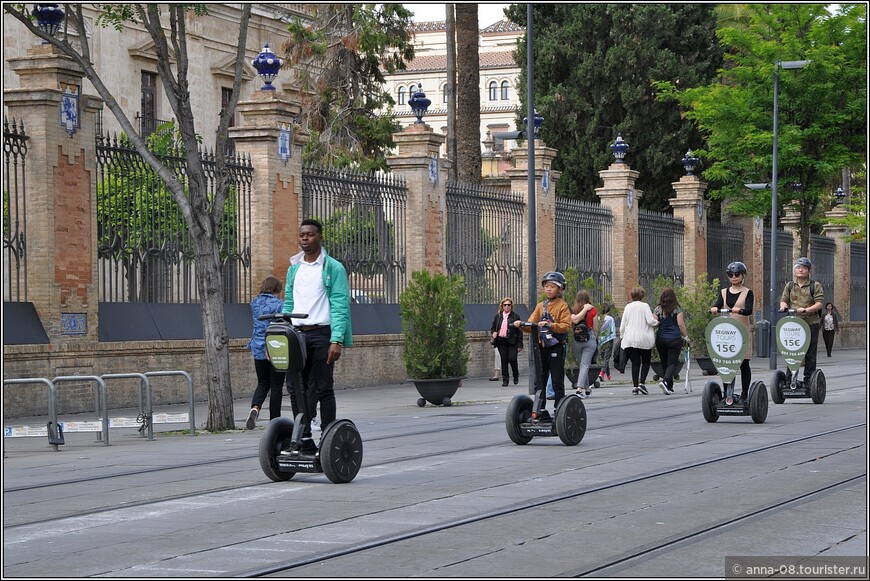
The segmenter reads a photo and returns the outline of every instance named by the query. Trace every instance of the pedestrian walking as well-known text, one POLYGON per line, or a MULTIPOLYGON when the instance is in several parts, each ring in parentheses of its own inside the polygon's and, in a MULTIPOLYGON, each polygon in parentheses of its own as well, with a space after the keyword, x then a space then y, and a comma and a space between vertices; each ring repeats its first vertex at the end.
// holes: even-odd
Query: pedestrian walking
POLYGON ((616 327, 614 319, 610 314, 612 310, 612 306, 606 303, 602 307, 603 320, 600 324, 600 328, 598 340, 599 344, 599 357, 602 367, 599 376, 600 380, 611 380, 610 366, 610 362, 616 337, 616 327))
POLYGON ((839 330, 838 318, 832 303, 828 302, 825 306, 825 312, 822 319, 822 327, 823 337, 827 353, 827 357, 831 357, 833 344, 835 335, 839 330))
POLYGON ((753 338, 750 328, 750 318, 754 309, 754 296, 753 291, 744 285, 747 269, 744 263, 737 261, 729 264, 726 271, 730 286, 726 289, 722 289, 716 303, 711 309, 711 313, 716 314, 723 308, 727 307, 730 311, 730 316, 742 324, 746 330, 749 342, 745 357, 741 365, 741 400, 746 401, 751 383, 751 373, 750 362, 753 346, 753 338))
MULTIPOLYGON (((285 290, 284 313, 307 313, 308 317, 304 319, 293 319, 292 323, 301 331, 305 339, 306 363, 302 371, 302 378, 306 402, 296 402, 295 390, 290 392, 294 418, 299 412, 299 405, 307 405, 310 418, 319 403, 321 423, 323 433, 336 417, 336 402, 334 388, 334 366, 342 354, 343 347, 352 345, 352 334, 350 312, 350 297, 345 267, 322 248, 323 232, 321 223, 313 219, 304 219, 301 224, 298 235, 301 252, 291 257, 285 290)), ((303 450, 312 451, 316 449, 309 429, 303 436, 303 450)))
POLYGON ((688 340, 683 311, 678 302, 674 288, 666 287, 661 292, 658 304, 654 313, 659 322, 655 343, 660 359, 663 375, 658 385, 666 396, 674 393, 673 382, 683 345, 688 340))
POLYGON ((578 365, 578 386, 576 392, 582 399, 592 394, 589 385, 589 368, 598 345, 597 341, 598 331, 598 313, 596 308, 592 303, 588 291, 581 290, 576 293, 570 320, 572 324, 574 354, 578 365))
POLYGON ((258 319, 262 315, 282 312, 284 302, 279 296, 282 291, 282 284, 280 280, 270 275, 262 282, 259 293, 251 302, 251 309, 253 321, 252 337, 246 347, 252 352, 257 380, 257 386, 253 395, 251 407, 246 423, 246 428, 250 430, 254 429, 262 406, 268 392, 270 395, 270 421, 281 416, 281 410, 285 372, 275 370, 268 359, 265 342, 265 333, 271 321, 258 319))
POLYGON ((817 351, 820 322, 820 313, 823 308, 824 293, 821 283, 810 278, 812 263, 807 257, 800 257, 795 262, 793 268, 794 279, 785 284, 780 300, 780 311, 784 311, 789 308, 795 309, 798 317, 802 318, 809 325, 810 331, 809 345, 804 360, 804 383, 808 383, 810 377, 817 366, 817 351))
POLYGON ((520 317, 513 311, 513 298, 505 297, 500 303, 498 311, 493 320, 491 328, 491 338, 499 353, 501 370, 502 386, 507 386, 509 380, 508 365, 513 373, 513 382, 516 386, 519 382, 518 353, 523 350, 523 332, 513 324, 517 321, 521 321, 520 317))
POLYGON ((638 286, 633 289, 630 294, 631 301, 625 307, 622 314, 619 333, 621 340, 621 346, 632 366, 632 381, 633 385, 632 394, 637 395, 649 395, 645 383, 650 367, 652 350, 655 344, 655 328, 658 324, 658 320, 653 314, 648 304, 643 301, 645 294, 643 287, 638 286))
MULTIPOLYGON (((542 276, 542 284, 546 298, 536 306, 529 318, 529 322, 536 323, 539 331, 538 336, 540 351, 541 369, 537 370, 537 389, 543 390, 552 372, 554 394, 554 410, 564 396, 564 384, 565 374, 564 367, 566 351, 565 346, 567 335, 571 328, 570 309, 561 295, 567 283, 565 277, 560 272, 551 271, 542 276)), ((542 420, 551 418, 545 408, 547 399, 545 398, 542 405, 542 420)), ((531 332, 525 327, 521 327, 522 321, 517 321, 513 324, 525 332, 531 332)))

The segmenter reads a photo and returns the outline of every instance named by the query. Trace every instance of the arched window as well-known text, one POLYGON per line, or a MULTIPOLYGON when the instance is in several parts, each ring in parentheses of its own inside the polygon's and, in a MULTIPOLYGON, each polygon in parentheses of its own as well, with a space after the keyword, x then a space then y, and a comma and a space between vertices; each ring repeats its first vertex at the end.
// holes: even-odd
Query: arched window
POLYGON ((509 100, 509 83, 507 80, 501 82, 501 100, 509 100))
POLYGON ((497 88, 498 86, 495 80, 489 83, 489 101, 493 101, 497 100, 497 88))
POLYGON ((442 86, 442 90, 443 100, 442 98, 443 103, 447 103, 448 101, 448 87, 446 83, 442 86))
POLYGON ((405 88, 403 87, 399 87, 398 92, 398 104, 401 105, 405 105, 406 100, 405 93, 405 88))

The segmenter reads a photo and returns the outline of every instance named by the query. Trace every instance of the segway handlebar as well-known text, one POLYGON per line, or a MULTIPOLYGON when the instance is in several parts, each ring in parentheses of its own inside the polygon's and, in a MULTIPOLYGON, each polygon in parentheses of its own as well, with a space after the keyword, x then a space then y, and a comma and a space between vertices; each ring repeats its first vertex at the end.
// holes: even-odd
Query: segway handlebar
POLYGON ((257 320, 265 320, 284 321, 288 323, 292 323, 291 319, 305 319, 310 315, 303 313, 267 313, 269 314, 260 315, 257 320))
POLYGON ((797 310, 793 308, 790 308, 786 309, 779 309, 778 312, 783 313, 787 313, 792 316, 796 315, 797 311, 797 310))

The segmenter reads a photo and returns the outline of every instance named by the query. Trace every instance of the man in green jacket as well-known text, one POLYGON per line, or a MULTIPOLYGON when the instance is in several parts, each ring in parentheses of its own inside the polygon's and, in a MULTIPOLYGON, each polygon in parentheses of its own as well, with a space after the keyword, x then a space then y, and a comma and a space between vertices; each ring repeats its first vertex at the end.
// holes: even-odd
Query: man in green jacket
MULTIPOLYGON (((304 334, 308 359, 302 373, 310 419, 316 415, 316 405, 320 404, 321 423, 323 431, 336 417, 336 405, 334 389, 334 364, 341 356, 343 346, 350 346, 352 342, 350 311, 350 297, 346 270, 341 263, 329 256, 322 248, 322 224, 314 219, 302 220, 299 232, 299 244, 302 252, 292 257, 286 279, 284 313, 309 314, 306 319, 293 319, 292 323, 304 334)), ((290 389, 290 394, 294 417, 298 412, 298 403, 295 397, 295 390, 290 389)), ((309 448, 314 445, 309 432, 304 435, 303 446, 309 448)))

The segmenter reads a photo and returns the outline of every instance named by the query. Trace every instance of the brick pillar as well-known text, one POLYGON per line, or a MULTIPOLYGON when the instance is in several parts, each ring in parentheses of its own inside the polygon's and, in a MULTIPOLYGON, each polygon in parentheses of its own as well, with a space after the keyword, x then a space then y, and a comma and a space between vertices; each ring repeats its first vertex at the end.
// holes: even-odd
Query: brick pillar
POLYGON ((446 182, 449 168, 447 159, 439 158, 439 151, 446 138, 424 123, 415 123, 393 135, 398 153, 387 160, 394 174, 405 177, 408 192, 406 216, 407 232, 407 255, 406 266, 408 274, 424 269, 431 273, 446 273, 444 233, 446 229, 446 182), (430 163, 434 160, 436 168, 434 173, 435 183, 430 177, 430 163))
POLYGON ((849 321, 851 306, 851 240, 849 227, 841 223, 834 223, 835 221, 844 219, 847 215, 847 210, 840 205, 825 213, 828 222, 823 226, 823 234, 827 237, 832 238, 835 243, 834 266, 834 278, 837 282, 835 286, 835 297, 826 296, 826 302, 832 302, 836 307, 844 321, 849 321))
POLYGON ((308 140, 308 134, 293 125, 293 118, 301 111, 297 102, 291 102, 293 96, 272 91, 254 91, 250 100, 239 102, 237 108, 242 118, 241 125, 229 129, 229 137, 234 140, 237 153, 250 157, 254 169, 251 200, 252 212, 251 270, 252 282, 255 294, 263 279, 271 275, 284 282, 290 257, 298 251, 298 228, 301 221, 302 168, 302 148, 308 140), (291 130, 290 159, 283 160, 279 151, 279 138, 283 128, 291 130))
POLYGON ((638 232, 638 208, 643 192, 633 188, 640 174, 623 163, 613 163, 608 169, 598 172, 604 183, 603 187, 596 188, 595 192, 601 200, 602 204, 611 210, 613 217, 612 245, 613 283, 613 300, 616 307, 621 310, 629 300, 629 292, 638 284, 639 276, 638 232))
POLYGON ((58 53, 49 44, 29 48, 25 56, 8 60, 11 67, 19 76, 21 89, 4 90, 4 103, 11 118, 23 123, 28 136, 26 164, 27 240, 28 298, 34 305, 51 342, 55 344, 71 344, 98 340, 98 292, 95 151, 95 113, 103 106, 100 99, 82 93, 83 72, 71 59, 58 53), (68 98, 77 97, 79 127, 61 125, 61 107, 65 92, 68 98))
POLYGON ((669 201, 675 218, 681 218, 684 223, 683 251, 684 259, 684 284, 689 285, 693 284, 699 275, 707 272, 707 211, 710 203, 704 200, 704 193, 707 188, 707 184, 694 175, 681 176, 680 181, 671 184, 677 196, 669 201))
MULTIPOLYGON (((744 284, 753 291, 755 301, 754 311, 760 318, 767 300, 769 300, 769 289, 763 288, 764 282, 763 274, 764 262, 768 257, 764 255, 764 228, 763 221, 760 217, 742 216, 733 216, 728 220, 743 228, 743 261, 747 268, 747 275, 744 284)), ((725 273, 712 273, 721 279, 725 277, 725 273)))
MULTIPOLYGON (((536 260, 537 272, 534 277, 539 281, 545 273, 556 269, 555 232, 555 194, 556 184, 561 174, 551 169, 557 150, 547 147, 543 141, 539 139, 535 141, 534 155, 535 189, 535 208, 536 260), (548 189, 543 188, 544 171, 548 172, 548 189)), ((528 177, 529 173, 528 154, 528 143, 526 140, 524 147, 511 150, 514 167, 508 168, 505 172, 510 181, 510 191, 522 192, 524 205, 529 208, 528 177)), ((523 245, 523 264, 529 265, 528 247, 523 245)), ((525 220, 523 232, 523 241, 528 240, 529 222, 525 220)), ((529 273, 523 273, 525 278, 529 273)))

